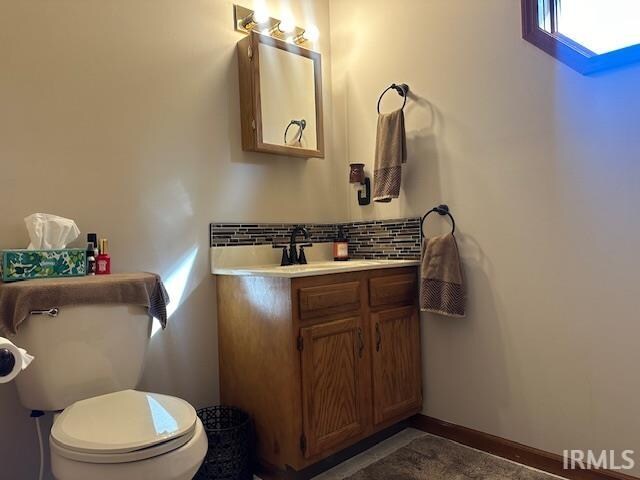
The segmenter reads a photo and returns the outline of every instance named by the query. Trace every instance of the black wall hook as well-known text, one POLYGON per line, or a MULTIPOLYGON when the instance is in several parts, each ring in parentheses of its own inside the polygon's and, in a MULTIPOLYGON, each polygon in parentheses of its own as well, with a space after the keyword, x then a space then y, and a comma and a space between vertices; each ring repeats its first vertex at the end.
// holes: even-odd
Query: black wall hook
POLYGON ((378 113, 380 113, 380 104, 383 97, 388 91, 392 89, 396 91, 404 100, 401 109, 403 109, 406 104, 408 93, 410 89, 406 83, 398 84, 393 83, 383 91, 378 100, 377 109, 378 113))
POLYGON ((444 204, 438 205, 440 206, 435 207, 430 210, 422 217, 421 224, 421 234, 423 238, 426 238, 426 235, 424 235, 423 226, 426 219, 428 215, 435 212, 442 216, 447 215, 450 219, 452 223, 452 229, 451 234, 455 234, 455 222, 454 218, 450 212, 448 205, 444 204))

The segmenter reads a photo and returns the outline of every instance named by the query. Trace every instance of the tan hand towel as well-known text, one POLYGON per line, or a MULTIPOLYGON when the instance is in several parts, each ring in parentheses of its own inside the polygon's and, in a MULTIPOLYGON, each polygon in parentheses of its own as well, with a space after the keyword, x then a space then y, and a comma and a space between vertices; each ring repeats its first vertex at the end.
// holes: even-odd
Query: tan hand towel
POLYGON ((421 310, 449 316, 461 317, 465 316, 465 296, 462 269, 457 245, 454 234, 450 233, 445 235, 433 237, 424 241, 422 248, 420 294, 420 306, 421 310))
POLYGON ((15 334, 20 323, 28 317, 31 311, 74 305, 101 304, 125 304, 140 305, 148 308, 149 314, 160 321, 162 328, 166 328, 167 318, 166 306, 169 302, 169 297, 159 276, 151 273, 124 273, 118 274, 63 278, 37 279, 11 283, 0 283, 0 330, 15 334))
POLYGON ((406 162, 406 136, 403 109, 386 114, 379 114, 378 120, 374 170, 374 179, 373 200, 379 202, 389 202, 394 198, 398 198, 401 184, 401 165, 406 162))

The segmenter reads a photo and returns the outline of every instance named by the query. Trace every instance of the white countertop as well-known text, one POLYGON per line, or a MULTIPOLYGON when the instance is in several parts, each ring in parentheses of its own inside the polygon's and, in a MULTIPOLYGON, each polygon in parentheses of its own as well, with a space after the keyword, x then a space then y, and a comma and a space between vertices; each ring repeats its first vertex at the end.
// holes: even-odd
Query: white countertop
POLYGON ((261 276, 291 278, 341 273, 374 269, 403 267, 410 266, 417 266, 420 262, 417 260, 370 260, 352 259, 348 261, 312 261, 305 265, 292 265, 288 266, 272 265, 221 267, 216 267, 212 268, 212 273, 218 275, 251 276, 261 276))
POLYGON ((309 264, 303 265, 280 266, 281 254, 281 249, 275 249, 268 245, 221 247, 211 247, 211 273, 217 275, 252 276, 261 276, 291 278, 330 274, 375 269, 411 266, 419 265, 419 260, 374 260, 352 259, 348 261, 333 261, 332 243, 318 243, 304 250, 309 264))

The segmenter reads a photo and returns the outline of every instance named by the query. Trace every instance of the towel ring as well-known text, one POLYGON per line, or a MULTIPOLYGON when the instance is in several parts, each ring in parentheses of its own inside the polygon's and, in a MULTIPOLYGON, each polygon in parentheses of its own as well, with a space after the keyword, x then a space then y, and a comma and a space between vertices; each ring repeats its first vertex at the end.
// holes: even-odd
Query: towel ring
POLYGON ((300 120, 291 120, 287 127, 286 128, 284 134, 284 144, 287 145, 287 136, 289 129, 292 125, 296 125, 300 128, 299 129, 298 133, 296 133, 296 137, 298 137, 297 141, 300 142, 302 138, 304 130, 306 127, 306 121, 303 119, 300 120))
POLYGON ((426 238, 426 235, 424 235, 423 226, 426 219, 428 215, 434 212, 439 214, 439 215, 443 216, 447 215, 450 219, 452 223, 452 229, 451 234, 454 234, 455 230, 455 221, 451 213, 450 213, 448 205, 444 204, 440 204, 442 205, 437 206, 428 211, 422 218, 421 223, 421 234, 423 238, 426 238))
POLYGON ((393 83, 383 91, 378 100, 377 107, 377 111, 380 115, 380 104, 383 97, 389 90, 394 89, 398 94, 404 98, 403 104, 400 110, 403 110, 405 106, 407 101, 407 96, 409 91, 409 87, 406 83, 398 84, 393 83))

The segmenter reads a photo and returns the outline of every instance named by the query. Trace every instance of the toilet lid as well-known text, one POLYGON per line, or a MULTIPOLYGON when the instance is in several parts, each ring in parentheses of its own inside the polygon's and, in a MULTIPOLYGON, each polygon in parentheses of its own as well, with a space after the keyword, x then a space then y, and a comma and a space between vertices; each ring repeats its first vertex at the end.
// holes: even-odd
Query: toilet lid
POLYGON ((51 439, 60 446, 73 451, 98 454, 114 454, 131 452, 147 448, 182 437, 191 437, 195 429, 197 416, 193 407, 187 402, 179 398, 158 394, 126 390, 79 401, 65 409, 55 422, 51 431, 51 439))

